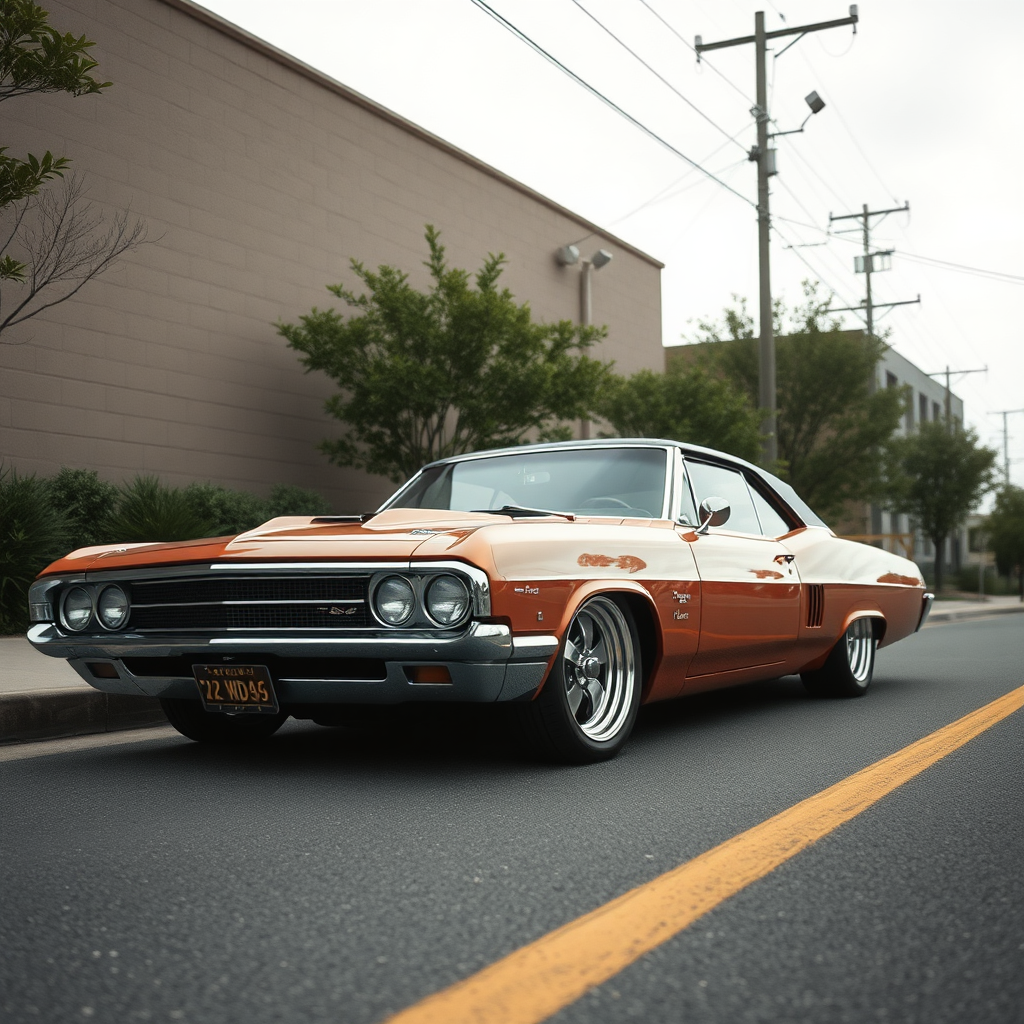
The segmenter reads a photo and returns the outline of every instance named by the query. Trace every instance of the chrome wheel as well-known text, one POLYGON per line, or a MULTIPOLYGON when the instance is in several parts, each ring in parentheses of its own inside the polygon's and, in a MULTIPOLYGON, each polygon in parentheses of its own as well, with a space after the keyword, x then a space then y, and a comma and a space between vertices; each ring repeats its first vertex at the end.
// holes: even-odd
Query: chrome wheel
POLYGON ((870 679, 873 667, 875 648, 874 632, 871 620, 866 617, 854 621, 845 634, 847 659, 851 676, 858 683, 865 686, 870 679))
POLYGON ((818 669, 802 672, 801 677, 808 691, 818 696, 837 697, 861 697, 867 692, 872 678, 875 659, 876 641, 873 618, 861 617, 853 621, 831 650, 823 665, 818 669))
POLYGON ((637 666, 631 629, 620 607, 610 598, 598 596, 587 602, 574 616, 567 631, 562 657, 565 695, 570 713, 583 735, 597 743, 615 739, 632 714, 634 707, 633 697, 637 687, 637 666))

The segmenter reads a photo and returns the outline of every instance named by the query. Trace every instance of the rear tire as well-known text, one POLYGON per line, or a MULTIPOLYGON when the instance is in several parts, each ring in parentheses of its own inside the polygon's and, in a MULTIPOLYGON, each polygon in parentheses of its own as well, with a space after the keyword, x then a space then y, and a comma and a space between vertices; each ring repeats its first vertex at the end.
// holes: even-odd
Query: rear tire
POLYGON ((818 670, 801 673, 801 678, 806 689, 815 696, 847 698, 860 697, 866 694, 872 678, 875 659, 876 643, 872 619, 864 617, 854 621, 832 649, 822 667, 818 670))
POLYGON ((565 763, 590 763, 612 758, 622 749, 634 725, 640 700, 642 678, 638 634, 629 608, 611 595, 597 595, 581 605, 570 622, 551 673, 538 697, 523 708, 528 735, 543 757, 565 763))
POLYGON ((160 703, 171 725, 184 736, 194 741, 225 744, 245 744, 267 739, 277 731, 288 717, 288 712, 283 710, 276 714, 256 713, 232 715, 222 712, 207 712, 200 700, 160 698, 160 703))

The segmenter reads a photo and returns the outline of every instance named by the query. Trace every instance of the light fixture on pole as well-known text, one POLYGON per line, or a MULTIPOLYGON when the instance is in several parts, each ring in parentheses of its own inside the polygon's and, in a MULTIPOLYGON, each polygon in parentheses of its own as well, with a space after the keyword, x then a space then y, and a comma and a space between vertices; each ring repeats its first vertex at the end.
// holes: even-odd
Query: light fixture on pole
MULTIPOLYGON (((589 259, 585 258, 581 259, 578 245, 568 244, 556 250, 555 257, 558 264, 564 267, 580 264, 580 297, 579 322, 582 327, 592 326, 592 271, 601 269, 612 261, 614 255, 606 249, 598 249, 589 259)), ((581 439, 589 439, 590 429, 589 420, 584 418, 580 424, 581 439)))

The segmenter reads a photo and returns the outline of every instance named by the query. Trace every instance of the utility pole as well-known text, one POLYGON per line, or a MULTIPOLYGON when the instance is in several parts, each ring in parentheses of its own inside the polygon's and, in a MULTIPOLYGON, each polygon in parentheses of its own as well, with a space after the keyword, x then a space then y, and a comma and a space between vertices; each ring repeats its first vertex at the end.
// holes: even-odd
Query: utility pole
POLYGON ((874 310, 878 308, 890 308, 901 305, 920 303, 920 294, 916 299, 889 303, 874 303, 872 297, 871 274, 890 269, 893 250, 871 251, 870 233, 871 229, 870 218, 888 215, 892 213, 910 211, 909 201, 901 207, 872 211, 864 204, 860 213, 837 215, 829 215, 830 224, 836 221, 851 219, 862 220, 863 255, 855 259, 855 272, 865 274, 865 301, 860 307, 842 307, 831 311, 838 312, 845 311, 866 312, 867 335, 874 338, 874 310))
POLYGON ((939 371, 926 374, 930 377, 945 377, 945 388, 944 419, 947 428, 947 432, 952 432, 951 401, 951 395, 950 378, 951 374, 958 374, 963 375, 980 372, 987 373, 987 366, 983 368, 963 370, 951 370, 948 363, 944 371, 939 371))
POLYGON ((705 44, 699 35, 694 48, 699 62, 702 52, 753 43, 755 47, 756 105, 751 112, 756 121, 757 141, 748 158, 757 164, 758 186, 759 298, 759 404, 765 416, 761 423, 763 462, 769 466, 777 460, 776 360, 772 318, 772 300, 770 282, 770 223, 768 178, 776 173, 775 150, 769 148, 766 66, 767 41, 786 36, 802 37, 808 33, 852 24, 855 33, 858 20, 857 5, 851 5, 849 18, 817 23, 766 32, 763 11, 755 12, 755 35, 705 44))
POLYGON ((1004 478, 1006 486, 1009 486, 1010 482, 1008 444, 1008 432, 1007 417, 1012 414, 1024 413, 1024 408, 990 412, 989 415, 1002 415, 1003 419, 1004 478))

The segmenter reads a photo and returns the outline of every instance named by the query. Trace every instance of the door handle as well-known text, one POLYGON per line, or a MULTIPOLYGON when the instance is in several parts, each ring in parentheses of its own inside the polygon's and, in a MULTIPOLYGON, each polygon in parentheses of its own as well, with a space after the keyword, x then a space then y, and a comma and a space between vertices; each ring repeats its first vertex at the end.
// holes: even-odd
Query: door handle
POLYGON ((781 554, 774 556, 774 561, 780 565, 784 563, 788 564, 793 562, 795 559, 795 555, 791 553, 786 554, 781 554))

